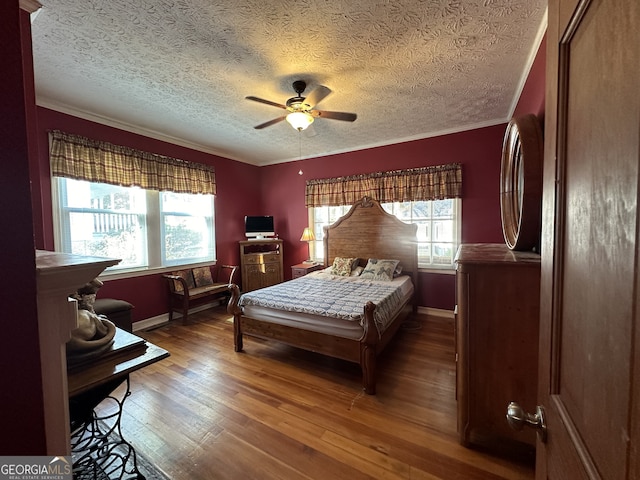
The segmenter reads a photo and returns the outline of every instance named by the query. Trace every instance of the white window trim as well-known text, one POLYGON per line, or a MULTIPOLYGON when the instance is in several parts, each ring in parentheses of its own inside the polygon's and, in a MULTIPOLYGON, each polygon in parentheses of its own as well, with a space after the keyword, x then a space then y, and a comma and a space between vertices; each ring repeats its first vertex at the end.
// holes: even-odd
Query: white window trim
MULTIPOLYGON (((161 247, 160 242, 147 241, 147 262, 149 266, 126 268, 111 270, 107 269, 101 273, 99 277, 107 277, 111 280, 140 277, 152 274, 158 274, 170 272, 179 269, 213 265, 217 264, 217 252, 215 238, 215 196, 212 194, 212 225, 213 259, 191 263, 168 265, 161 265, 161 247)), ((51 185, 54 250, 62 252, 63 236, 61 226, 60 194, 58 186, 58 177, 50 177, 51 185)), ((161 231, 160 224, 160 212, 158 208, 146 212, 147 224, 147 237, 152 228, 158 232, 158 239, 161 231)), ((145 190, 147 198, 147 204, 159 205, 159 191, 145 190)))
MULTIPOLYGON (((455 207, 455 236, 454 251, 457 251, 461 243, 462 217, 462 198, 456 198, 454 203, 455 207)), ((428 273, 448 274, 455 275, 455 261, 450 265, 432 265, 419 267, 417 271, 428 273)), ((310 242, 309 247, 309 252, 310 258, 316 261, 322 261, 323 259, 316 258, 315 249, 315 242, 310 242)), ((314 210, 315 206, 308 209, 308 225, 311 226, 315 225, 314 210)))

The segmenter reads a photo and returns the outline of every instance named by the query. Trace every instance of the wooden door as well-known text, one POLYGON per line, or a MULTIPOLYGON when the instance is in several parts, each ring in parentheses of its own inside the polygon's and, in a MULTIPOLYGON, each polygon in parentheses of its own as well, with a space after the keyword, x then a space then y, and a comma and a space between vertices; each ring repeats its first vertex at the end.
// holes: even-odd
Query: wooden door
POLYGON ((638 306, 639 261, 638 254, 638 206, 640 106, 640 2, 636 0, 549 0, 549 10, 543 211, 539 401, 546 411, 547 443, 537 442, 536 479, 580 479, 584 478, 629 479, 640 478, 638 459, 640 411, 640 380, 638 306))

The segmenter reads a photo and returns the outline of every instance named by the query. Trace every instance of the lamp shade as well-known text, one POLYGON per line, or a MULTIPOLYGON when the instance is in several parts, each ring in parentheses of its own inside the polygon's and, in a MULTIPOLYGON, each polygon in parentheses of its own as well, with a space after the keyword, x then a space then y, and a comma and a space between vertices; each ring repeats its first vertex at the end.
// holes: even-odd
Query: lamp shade
POLYGON ((300 239, 300 241, 304 241, 308 242, 316 240, 313 232, 309 227, 305 227, 305 228, 300 239))
POLYGON ((295 129, 299 131, 306 129, 314 120, 313 116, 307 113, 300 111, 289 113, 286 117, 287 122, 295 129))

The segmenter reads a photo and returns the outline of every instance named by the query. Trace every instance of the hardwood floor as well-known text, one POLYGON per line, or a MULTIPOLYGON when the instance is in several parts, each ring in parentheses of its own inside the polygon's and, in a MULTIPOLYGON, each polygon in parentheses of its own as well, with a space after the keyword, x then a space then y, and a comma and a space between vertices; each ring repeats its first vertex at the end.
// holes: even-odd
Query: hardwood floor
POLYGON ((245 337, 245 353, 234 353, 231 319, 221 307, 189 316, 190 324, 185 327, 175 322, 151 331, 136 333, 171 352, 171 357, 131 374, 131 394, 125 403, 122 425, 125 438, 173 480, 224 479, 497 479, 534 479, 532 467, 459 446, 456 433, 453 320, 419 314, 416 321, 407 323, 380 358, 378 393, 374 397, 362 393, 359 366, 279 344, 245 337))

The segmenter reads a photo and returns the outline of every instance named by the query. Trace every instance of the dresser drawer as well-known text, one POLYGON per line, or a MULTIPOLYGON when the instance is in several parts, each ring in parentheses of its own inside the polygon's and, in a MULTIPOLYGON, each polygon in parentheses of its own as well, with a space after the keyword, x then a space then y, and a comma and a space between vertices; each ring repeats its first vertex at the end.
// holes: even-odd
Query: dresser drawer
POLYGON ((283 281, 283 264, 282 247, 283 241, 279 239, 260 239, 262 240, 239 241, 240 251, 240 260, 242 279, 242 291, 247 292, 279 283, 283 281))
POLYGON ((280 255, 277 253, 258 253, 254 254, 250 254, 245 256, 244 260, 246 264, 255 264, 278 263, 280 260, 280 255))
POLYGON ((298 278, 306 275, 309 273, 323 269, 324 265, 321 264, 303 263, 301 264, 294 265, 291 267, 292 273, 292 279, 298 278))
POLYGON ((306 270, 304 269, 296 268, 292 268, 292 279, 298 278, 303 276, 307 274, 306 270))

